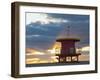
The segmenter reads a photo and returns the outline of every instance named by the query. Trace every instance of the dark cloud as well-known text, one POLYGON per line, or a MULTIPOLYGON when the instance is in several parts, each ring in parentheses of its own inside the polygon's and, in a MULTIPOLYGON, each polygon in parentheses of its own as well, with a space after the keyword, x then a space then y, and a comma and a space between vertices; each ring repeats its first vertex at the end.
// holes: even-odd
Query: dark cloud
POLYGON ((81 46, 88 45, 89 45, 89 16, 87 15, 80 15, 64 14, 53 14, 49 13, 51 14, 48 13, 48 16, 54 18, 60 18, 66 20, 70 21, 68 22, 70 23, 52 23, 52 22, 48 24, 41 24, 41 22, 29 23, 31 24, 26 25, 26 47, 30 48, 43 49, 45 50, 46 49, 50 48, 53 44, 55 41, 57 36, 60 36, 58 35, 62 32, 60 31, 67 32, 67 26, 70 26, 70 34, 71 36, 80 38, 81 42, 80 40, 80 44, 81 46))
POLYGON ((56 38, 61 30, 62 29, 61 24, 58 25, 53 23, 49 24, 42 25, 40 24, 37 25, 37 23, 32 23, 26 26, 26 46, 32 48, 49 49, 47 48, 50 48, 52 45, 54 41, 55 43, 56 38))
POLYGON ((89 20, 89 15, 82 15, 70 14, 49 14, 50 18, 51 17, 57 18, 66 19, 72 22, 77 22, 75 23, 80 22, 88 22, 89 20))

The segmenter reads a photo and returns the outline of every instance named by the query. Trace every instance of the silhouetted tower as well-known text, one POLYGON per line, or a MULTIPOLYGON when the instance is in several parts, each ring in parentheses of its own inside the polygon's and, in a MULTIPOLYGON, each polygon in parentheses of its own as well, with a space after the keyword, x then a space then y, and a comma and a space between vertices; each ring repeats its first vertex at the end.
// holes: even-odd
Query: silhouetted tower
MULTIPOLYGON (((56 55, 60 57, 58 58, 62 57, 60 56, 64 57, 64 61, 66 61, 65 58, 66 56, 71 55, 69 56, 73 57, 71 56, 76 54, 75 43, 76 42, 81 41, 77 38, 71 38, 70 31, 70 27, 69 25, 66 29, 65 33, 67 33, 66 36, 66 37, 55 40, 58 42, 61 42, 61 53, 58 55, 56 55)), ((60 58, 59 61, 60 63, 60 58)))

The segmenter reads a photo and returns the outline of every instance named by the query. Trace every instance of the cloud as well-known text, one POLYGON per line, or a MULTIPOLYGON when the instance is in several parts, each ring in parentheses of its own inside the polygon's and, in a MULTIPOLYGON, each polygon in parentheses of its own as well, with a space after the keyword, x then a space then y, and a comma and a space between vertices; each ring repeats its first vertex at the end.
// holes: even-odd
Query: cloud
POLYGON ((86 47, 82 47, 81 50, 84 51, 89 51, 90 49, 90 47, 88 46, 84 46, 86 47))
POLYGON ((52 46, 55 42, 58 37, 59 39, 59 36, 64 36, 64 34, 67 38, 66 34, 67 36, 67 26, 70 26, 70 30, 69 30, 70 32, 69 33, 71 37, 78 38, 80 39, 80 41, 78 45, 76 43, 76 47, 77 47, 81 46, 79 47, 88 46, 89 44, 89 16, 87 15, 79 15, 65 14, 61 14, 45 13, 26 13, 26 24, 27 22, 26 27, 26 47, 29 48, 34 48, 39 50, 44 49, 42 50, 46 50, 52 46))
POLYGON ((89 55, 90 53, 90 46, 88 45, 89 46, 84 46, 80 48, 76 48, 76 52, 79 53, 81 53, 83 55, 89 55))
POLYGON ((49 16, 56 18, 67 19, 68 21, 72 21, 76 22, 79 21, 83 21, 83 22, 87 20, 88 22, 89 20, 89 15, 83 15, 71 14, 49 14, 49 16))
POLYGON ((56 39, 56 38, 60 33, 60 32, 63 28, 63 24, 59 23, 55 24, 57 23, 54 23, 42 25, 39 23, 32 23, 28 25, 27 24, 26 31, 26 47, 28 47, 38 49, 36 48, 40 49, 38 48, 43 49, 47 49, 52 46, 56 39))
POLYGON ((58 18, 54 18, 49 16, 48 14, 44 13, 26 13, 26 21, 27 19, 26 24, 27 24, 39 22, 40 23, 43 25, 45 24, 56 23, 65 23, 69 21, 64 19, 58 18))
POLYGON ((28 35, 26 38, 26 47, 32 48, 40 50, 43 49, 41 50, 45 50, 52 46, 54 41, 55 41, 55 37, 51 36, 41 35, 28 35))
POLYGON ((25 37, 30 38, 35 37, 39 37, 41 36, 37 34, 35 35, 28 35, 25 37))
POLYGON ((74 24, 78 24, 89 23, 89 21, 87 20, 79 20, 75 21, 71 20, 70 22, 69 20, 69 23, 74 24))
POLYGON ((34 49, 30 48, 26 48, 26 53, 27 51, 26 56, 26 64, 40 63, 46 63, 57 62, 58 61, 55 56, 55 55, 50 53, 47 51, 41 51, 43 52, 39 51, 38 51, 34 49))

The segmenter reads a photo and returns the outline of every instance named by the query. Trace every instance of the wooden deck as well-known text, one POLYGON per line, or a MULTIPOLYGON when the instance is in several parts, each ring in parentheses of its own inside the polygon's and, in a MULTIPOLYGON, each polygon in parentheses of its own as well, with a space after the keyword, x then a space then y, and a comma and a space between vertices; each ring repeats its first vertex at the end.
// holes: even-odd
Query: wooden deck
POLYGON ((79 55, 81 55, 81 53, 76 53, 74 54, 58 54, 54 55, 59 57, 57 58, 60 64, 60 62, 78 62, 79 62, 79 55), (73 57, 77 58, 75 59, 77 60, 73 60, 73 57), (68 60, 68 58, 71 58, 71 60, 69 61, 68 60))

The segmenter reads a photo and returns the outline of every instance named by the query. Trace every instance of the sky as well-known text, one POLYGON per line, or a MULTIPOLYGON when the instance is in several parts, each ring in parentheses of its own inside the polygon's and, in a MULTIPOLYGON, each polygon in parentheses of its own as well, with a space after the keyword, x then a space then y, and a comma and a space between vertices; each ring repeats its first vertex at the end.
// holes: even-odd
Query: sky
POLYGON ((25 25, 26 29, 26 64, 44 63, 49 63, 58 62, 57 57, 55 54, 56 53, 55 49, 59 47, 59 52, 58 50, 59 54, 61 49, 61 44, 58 42, 56 42, 57 39, 62 38, 70 38, 68 37, 75 38, 79 38, 80 40, 80 42, 76 43, 76 51, 80 51, 81 48, 82 57, 81 55, 79 59, 85 61, 85 60, 88 61, 89 59, 89 15, 83 15, 69 14, 47 13, 41 13, 31 12, 27 12, 25 13, 26 27, 25 25))
POLYGON ((52 47, 56 41, 56 39, 63 37, 68 37, 67 35, 68 33, 68 29, 69 31, 69 35, 70 37, 79 38, 80 40, 80 41, 76 46, 76 47, 80 47, 89 46, 89 15, 83 15, 69 14, 47 13, 40 13, 30 12, 26 12, 25 17, 26 15, 26 48, 32 48, 38 50, 46 50, 52 47), (70 26, 69 30, 68 27, 68 26, 70 26))

